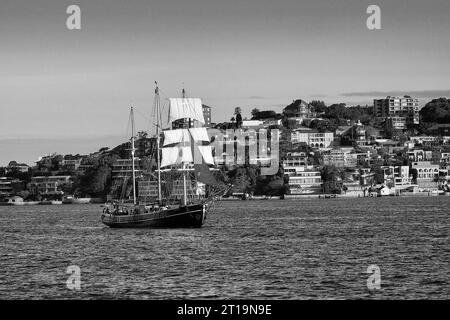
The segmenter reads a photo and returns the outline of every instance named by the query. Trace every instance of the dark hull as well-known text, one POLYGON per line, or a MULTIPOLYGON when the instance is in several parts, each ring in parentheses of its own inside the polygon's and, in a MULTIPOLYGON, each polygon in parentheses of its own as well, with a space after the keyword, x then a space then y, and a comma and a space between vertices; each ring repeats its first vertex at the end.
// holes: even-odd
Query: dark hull
POLYGON ((201 204, 196 205, 191 205, 149 213, 143 213, 123 215, 119 215, 103 214, 101 217, 101 221, 106 225, 115 228, 201 228, 206 217, 206 206, 201 204))

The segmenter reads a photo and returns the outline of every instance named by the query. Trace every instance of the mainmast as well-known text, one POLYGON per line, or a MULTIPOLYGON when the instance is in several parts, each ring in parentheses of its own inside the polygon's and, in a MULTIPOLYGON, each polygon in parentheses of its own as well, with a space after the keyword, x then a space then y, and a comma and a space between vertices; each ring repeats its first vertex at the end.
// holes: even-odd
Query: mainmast
POLYGON ((133 107, 131 107, 131 111, 130 113, 132 129, 131 146, 132 166, 132 175, 133 195, 133 204, 136 204, 136 193, 135 174, 135 129, 134 116, 134 112, 133 107))
MULTIPOLYGON (((186 172, 187 172, 185 163, 183 163, 183 172, 182 170, 183 176, 183 205, 186 206, 187 204, 187 189, 186 172)), ((182 97, 183 99, 186 98, 186 93, 183 85, 182 93, 182 97)), ((190 125, 190 120, 188 117, 187 121, 188 123, 188 128, 190 125)))
POLYGON ((161 203, 162 199, 161 185, 161 181, 160 160, 160 109, 160 101, 158 85, 156 81, 155 82, 155 99, 154 103, 156 111, 157 122, 156 126, 157 148, 156 152, 157 162, 158 185, 158 203, 161 203))

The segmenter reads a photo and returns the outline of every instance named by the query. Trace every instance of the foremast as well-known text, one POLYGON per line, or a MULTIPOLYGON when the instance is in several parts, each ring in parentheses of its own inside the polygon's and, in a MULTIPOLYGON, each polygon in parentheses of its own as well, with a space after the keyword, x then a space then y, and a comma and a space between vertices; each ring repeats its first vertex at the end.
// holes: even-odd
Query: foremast
POLYGON ((131 107, 130 115, 131 119, 132 134, 131 141, 131 148, 132 168, 132 177, 133 197, 133 204, 136 205, 136 184, 135 179, 136 181, 135 172, 135 131, 134 112, 133 107, 131 107))
POLYGON ((156 141, 157 146, 156 150, 157 164, 158 190, 158 203, 161 204, 162 200, 161 182, 160 153, 160 129, 161 131, 160 101, 159 90, 157 82, 155 80, 155 91, 154 106, 155 108, 157 121, 156 126, 156 141))

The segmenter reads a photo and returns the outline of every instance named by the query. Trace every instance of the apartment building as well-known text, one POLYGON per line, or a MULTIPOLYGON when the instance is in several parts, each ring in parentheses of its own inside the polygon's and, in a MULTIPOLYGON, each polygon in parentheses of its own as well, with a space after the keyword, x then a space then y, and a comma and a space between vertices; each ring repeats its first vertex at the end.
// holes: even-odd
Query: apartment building
POLYGON ((413 98, 409 96, 399 97, 394 97, 388 96, 383 99, 374 99, 374 116, 383 118, 394 117, 405 117, 408 124, 419 124, 419 102, 417 98, 413 98))

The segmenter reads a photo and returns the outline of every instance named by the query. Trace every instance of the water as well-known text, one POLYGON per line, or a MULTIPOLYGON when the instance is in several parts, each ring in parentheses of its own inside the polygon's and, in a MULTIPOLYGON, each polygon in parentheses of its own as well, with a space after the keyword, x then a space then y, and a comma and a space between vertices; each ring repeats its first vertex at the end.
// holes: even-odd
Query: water
POLYGON ((450 271, 449 224, 450 196, 415 198, 385 198, 265 201, 238 201, 218 203, 215 212, 209 216, 204 227, 200 229, 111 229, 102 225, 99 220, 100 205, 78 205, 11 207, 0 207, 0 299, 7 299, 123 298, 142 299, 192 298, 253 299, 360 299, 417 299, 421 298, 448 299, 450 295, 449 277, 450 271), (73 291, 66 288, 66 267, 77 264, 81 270, 81 290, 73 291), (381 289, 369 290, 367 286, 367 267, 376 264, 381 270, 381 289))

